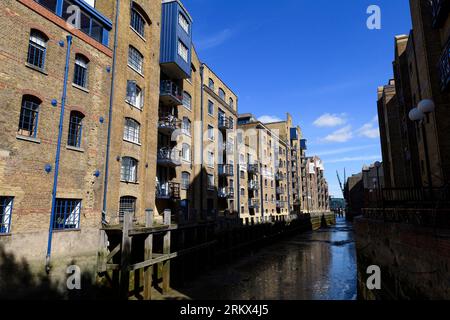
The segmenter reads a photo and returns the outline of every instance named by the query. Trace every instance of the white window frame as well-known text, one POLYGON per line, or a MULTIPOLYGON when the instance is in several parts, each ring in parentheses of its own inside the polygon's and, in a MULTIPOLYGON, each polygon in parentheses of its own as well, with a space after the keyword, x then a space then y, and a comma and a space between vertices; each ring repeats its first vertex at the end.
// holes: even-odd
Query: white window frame
POLYGON ((189 57, 189 50, 184 43, 180 40, 178 40, 178 47, 177 52, 180 57, 187 63, 188 63, 189 57))
POLYGON ((135 120, 131 118, 125 118, 124 131, 123 139, 128 142, 141 145, 140 144, 140 123, 135 120), (134 127, 129 125, 130 123, 134 125, 134 127))
POLYGON ((214 132, 215 130, 213 126, 209 125, 208 126, 208 130, 207 135, 208 133, 208 139, 211 141, 215 141, 215 132, 214 132))
POLYGON ((178 22, 181 28, 189 35, 190 33, 190 24, 189 22, 184 15, 180 12, 178 18, 178 22))

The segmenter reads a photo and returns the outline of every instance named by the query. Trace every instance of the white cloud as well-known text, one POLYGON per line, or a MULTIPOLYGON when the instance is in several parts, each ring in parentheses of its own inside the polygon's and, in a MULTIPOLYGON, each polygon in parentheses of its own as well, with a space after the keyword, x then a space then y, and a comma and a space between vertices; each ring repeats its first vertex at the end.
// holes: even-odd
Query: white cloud
POLYGON ((364 137, 372 139, 380 138, 380 134, 378 124, 378 116, 375 116, 372 120, 371 122, 364 124, 361 128, 357 130, 358 135, 364 137))
POLYGON ((357 146, 344 148, 340 148, 316 152, 313 153, 316 154, 322 157, 324 156, 340 154, 349 152, 362 150, 371 148, 377 146, 377 144, 368 144, 370 145, 357 146))
POLYGON ((262 115, 264 116, 259 117, 258 120, 263 123, 267 123, 280 122, 283 120, 275 116, 266 115, 262 115))
POLYGON ((210 49, 221 45, 231 38, 234 34, 234 30, 228 28, 227 29, 221 30, 221 31, 206 38, 200 39, 200 40, 196 42, 196 46, 200 49, 207 50, 205 49, 210 49))
POLYGON ((345 118, 345 114, 341 114, 341 115, 327 113, 325 114, 324 114, 314 121, 313 125, 317 127, 334 127, 342 125, 344 125, 347 121, 345 118))
POLYGON ((371 156, 366 156, 350 157, 346 157, 335 159, 324 161, 325 162, 329 164, 332 163, 350 162, 359 161, 365 161, 378 160, 382 158, 381 155, 373 155, 371 156))
POLYGON ((352 139, 353 137, 352 128, 349 124, 349 126, 344 127, 332 133, 324 138, 323 141, 328 142, 344 143, 352 139))

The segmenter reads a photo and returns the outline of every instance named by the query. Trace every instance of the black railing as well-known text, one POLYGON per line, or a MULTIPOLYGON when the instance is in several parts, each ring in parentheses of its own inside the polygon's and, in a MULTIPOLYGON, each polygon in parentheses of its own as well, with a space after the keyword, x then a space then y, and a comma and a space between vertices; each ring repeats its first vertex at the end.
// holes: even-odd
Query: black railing
POLYGON ((441 188, 390 188, 371 190, 365 192, 365 206, 369 208, 381 208, 400 207, 404 208, 408 207, 412 208, 417 207, 430 207, 447 206, 450 202, 450 188, 446 187, 441 188))
POLYGON ((180 199, 180 186, 182 186, 178 183, 169 182, 167 185, 159 186, 157 187, 156 194, 156 198, 159 199, 171 199, 175 200, 180 199))
POLYGON ((163 96, 170 96, 174 98, 179 102, 182 102, 183 100, 182 90, 172 81, 168 80, 162 80, 160 84, 160 95, 163 96))
POLYGON ((433 22, 432 20, 433 26, 434 28, 438 28, 442 25, 446 18, 447 18, 450 7, 450 0, 432 0, 430 1, 432 14, 433 22))
POLYGON ((234 176, 234 169, 233 165, 228 165, 229 164, 225 165, 219 165, 219 175, 224 176, 234 176))

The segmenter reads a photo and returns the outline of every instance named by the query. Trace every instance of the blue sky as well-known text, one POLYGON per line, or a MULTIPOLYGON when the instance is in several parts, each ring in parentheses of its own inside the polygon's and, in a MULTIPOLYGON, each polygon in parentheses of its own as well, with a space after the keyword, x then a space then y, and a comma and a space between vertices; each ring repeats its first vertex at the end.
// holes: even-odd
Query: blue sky
POLYGON ((346 167, 347 175, 359 172, 364 164, 369 164, 381 159, 376 107, 377 87, 386 83, 392 76, 392 62, 394 51, 394 35, 407 34, 411 27, 408 0, 347 0, 343 1, 321 0, 296 0, 260 1, 254 0, 183 0, 184 4, 194 18, 193 33, 195 46, 202 61, 207 62, 239 96, 239 113, 248 112, 267 119, 285 119, 285 112, 290 112, 295 120, 302 128, 309 145, 308 155, 318 154, 325 162, 326 175, 330 186, 330 194, 341 196, 335 170, 342 172, 346 167), (365 26, 369 15, 365 12, 370 5, 378 5, 381 9, 381 30, 370 30, 365 26))

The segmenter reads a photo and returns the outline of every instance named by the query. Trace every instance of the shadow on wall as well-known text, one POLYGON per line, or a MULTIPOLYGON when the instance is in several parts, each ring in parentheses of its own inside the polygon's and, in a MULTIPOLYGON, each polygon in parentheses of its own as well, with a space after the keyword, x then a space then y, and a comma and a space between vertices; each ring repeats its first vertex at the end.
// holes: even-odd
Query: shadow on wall
MULTIPOLYGON (((0 300, 30 299, 41 300, 75 300, 110 299, 115 297, 112 290, 101 283, 97 284, 90 273, 82 273, 80 278, 81 290, 63 290, 68 286, 60 281, 55 281, 48 275, 43 272, 39 274, 33 273, 28 263, 25 259, 19 260, 11 253, 6 252, 0 244, 0 300)), ((75 265, 77 261, 73 261, 71 264, 75 265)))

